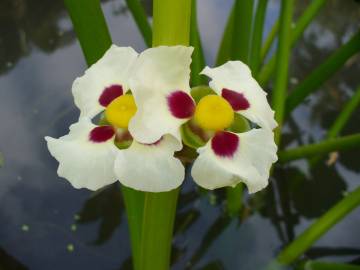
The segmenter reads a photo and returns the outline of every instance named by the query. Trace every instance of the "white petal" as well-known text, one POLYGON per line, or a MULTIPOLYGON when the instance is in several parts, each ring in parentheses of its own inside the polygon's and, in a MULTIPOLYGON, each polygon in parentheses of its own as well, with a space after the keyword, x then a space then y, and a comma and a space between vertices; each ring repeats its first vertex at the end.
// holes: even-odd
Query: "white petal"
POLYGON ((58 175, 66 179, 76 188, 87 188, 91 190, 96 190, 116 181, 116 177, 113 170, 115 157, 118 150, 114 144, 114 140, 112 139, 102 143, 94 143, 89 140, 89 133, 96 126, 91 123, 89 119, 82 118, 76 123, 70 126, 70 130, 69 134, 57 139, 49 137, 45 137, 51 155, 59 162, 58 175))
POLYGON ((213 189, 228 186, 234 186, 241 181, 245 183, 249 189, 249 193, 254 193, 266 187, 268 183, 269 174, 272 163, 276 162, 277 158, 276 152, 278 148, 274 142, 273 133, 265 129, 254 129, 240 134, 236 134, 239 138, 239 145, 237 150, 232 157, 220 157, 216 155, 212 149, 210 140, 204 147, 198 149, 199 155, 195 161, 191 173, 194 180, 197 184, 207 189, 213 189))
POLYGON ((180 90, 184 92, 190 96, 190 85, 189 87, 191 55, 193 50, 193 47, 177 46, 168 47, 166 46, 159 46, 161 47, 152 48, 145 50, 139 57, 134 70, 134 75, 130 81, 130 87, 134 96, 138 109, 135 115, 131 120, 129 126, 129 130, 136 141, 143 143, 152 143, 160 139, 164 135, 169 133, 180 140, 179 127, 188 119, 180 119, 173 116, 169 110, 167 97, 173 92, 180 90))
POLYGON ((87 69, 84 75, 76 79, 73 84, 72 89, 75 104, 80 110, 80 117, 87 117, 92 118, 105 109, 99 102, 100 97, 105 88, 114 85, 122 85, 124 93, 128 90, 128 80, 134 63, 138 54, 130 47, 117 47, 116 45, 112 45, 100 60, 87 69))
POLYGON ((140 191, 155 192, 165 192, 176 188, 181 185, 184 179, 184 168, 180 160, 174 157, 174 152, 178 145, 177 140, 170 135, 167 135, 159 142, 153 145, 146 145, 138 143, 135 140, 130 147, 122 151, 119 151, 115 161, 115 172, 120 182, 124 185, 140 191))
POLYGON ((249 108, 245 110, 240 110, 239 113, 247 118, 261 127, 272 130, 278 125, 274 119, 274 113, 269 104, 266 97, 267 93, 263 91, 257 81, 252 77, 251 72, 247 65, 239 61, 229 61, 221 66, 214 68, 205 67, 201 74, 206 75, 212 79, 209 84, 212 89, 217 92, 217 94, 221 95, 223 87, 229 89, 244 95, 250 104, 249 108))

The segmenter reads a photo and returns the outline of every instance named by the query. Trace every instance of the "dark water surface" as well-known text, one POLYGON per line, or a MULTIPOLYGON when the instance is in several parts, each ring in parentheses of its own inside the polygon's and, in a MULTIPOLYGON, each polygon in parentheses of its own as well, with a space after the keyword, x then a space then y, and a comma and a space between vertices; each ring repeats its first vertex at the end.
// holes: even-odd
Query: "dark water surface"
MULTIPOLYGON (((58 137, 68 132, 68 126, 77 120, 78 111, 74 105, 70 89, 73 79, 82 74, 86 66, 79 46, 61 0, 0 0, 0 149, 5 159, 5 166, 0 169, 0 269, 32 269, 36 270, 85 269, 107 269, 112 270, 131 269, 128 230, 121 194, 118 185, 114 185, 101 192, 93 193, 86 190, 73 189, 68 182, 56 176, 57 163, 48 153, 43 137, 47 135, 58 137)), ((183 187, 177 216, 173 249, 173 269, 227 269, 264 269, 284 245, 290 241, 327 209, 360 184, 360 163, 357 151, 340 154, 336 164, 329 166, 324 163, 312 170, 305 161, 297 161, 276 170, 274 179, 266 190, 246 199, 246 206, 240 217, 230 219, 224 211, 224 191, 201 194, 189 177, 183 187)), ((327 129, 359 83, 360 63, 358 55, 352 59, 310 99, 296 110, 285 128, 284 141, 289 147, 317 141, 324 137, 327 129)), ((360 5, 351 0, 329 0, 322 12, 306 31, 304 37, 294 50, 291 68, 291 85, 302 79, 319 63, 351 36, 359 26, 360 5)), ((306 257, 320 260, 360 263, 360 209, 357 209, 337 225, 307 252, 306 257)), ((213 64, 220 38, 232 1, 226 0, 199 0, 199 17, 203 43, 209 66, 213 64)), ((123 1, 113 0, 102 4, 115 42, 124 46, 131 46, 140 51, 146 47, 123 1)), ((360 132, 360 110, 357 110, 343 134, 360 132)), ((267 32, 278 13, 278 1, 270 1, 266 25, 267 32)), ((310 1, 299 1, 295 14, 300 14, 310 1)), ((151 13, 151 2, 146 2, 147 9, 151 13)))

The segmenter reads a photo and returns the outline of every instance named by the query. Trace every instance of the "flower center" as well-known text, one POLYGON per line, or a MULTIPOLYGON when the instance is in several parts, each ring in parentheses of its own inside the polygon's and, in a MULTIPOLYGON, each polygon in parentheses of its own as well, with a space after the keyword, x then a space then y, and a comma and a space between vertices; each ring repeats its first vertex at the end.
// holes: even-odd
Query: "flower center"
POLYGON ((202 128, 206 130, 217 131, 223 130, 231 125, 234 119, 234 112, 230 104, 223 98, 219 96, 215 95, 209 95, 204 97, 203 97, 197 105, 195 112, 194 119, 197 124, 202 128))
POLYGON ((108 122, 112 124, 114 126, 120 128, 128 128, 128 124, 130 120, 134 115, 136 112, 137 108, 133 96, 129 94, 127 94, 116 98, 108 105, 105 111, 105 115, 108 122))

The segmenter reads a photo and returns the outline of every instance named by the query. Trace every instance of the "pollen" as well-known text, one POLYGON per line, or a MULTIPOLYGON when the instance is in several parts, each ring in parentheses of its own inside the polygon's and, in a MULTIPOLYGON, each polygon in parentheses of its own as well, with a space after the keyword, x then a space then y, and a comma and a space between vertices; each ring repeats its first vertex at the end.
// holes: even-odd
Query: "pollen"
POLYGON ((231 125, 234 119, 234 112, 231 106, 228 101, 227 101, 222 97, 215 95, 209 95, 202 98, 196 107, 194 118, 195 122, 202 128, 206 130, 219 131, 223 130, 231 125))
POLYGON ((137 108, 133 96, 129 94, 128 94, 117 97, 116 99, 115 99, 106 107, 105 114, 107 121, 112 125, 119 128, 127 128, 130 120, 134 115, 136 112, 137 108))

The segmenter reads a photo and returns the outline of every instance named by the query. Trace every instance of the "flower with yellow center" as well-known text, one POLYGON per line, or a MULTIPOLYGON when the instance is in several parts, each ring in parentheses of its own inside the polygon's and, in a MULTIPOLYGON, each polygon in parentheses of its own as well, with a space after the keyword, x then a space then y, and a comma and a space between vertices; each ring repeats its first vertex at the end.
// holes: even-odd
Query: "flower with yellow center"
POLYGON ((111 102, 106 108, 105 113, 106 118, 109 123, 118 128, 120 128, 127 129, 130 120, 134 115, 136 113, 137 109, 134 98, 131 94, 127 94, 118 97, 111 102))
POLYGON ((215 95, 210 95, 203 97, 197 105, 194 116, 194 120, 199 126, 205 130, 216 131, 220 131, 225 129, 229 127, 232 123, 234 119, 234 112, 230 104, 223 98, 219 96, 215 95))

